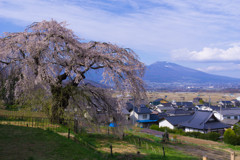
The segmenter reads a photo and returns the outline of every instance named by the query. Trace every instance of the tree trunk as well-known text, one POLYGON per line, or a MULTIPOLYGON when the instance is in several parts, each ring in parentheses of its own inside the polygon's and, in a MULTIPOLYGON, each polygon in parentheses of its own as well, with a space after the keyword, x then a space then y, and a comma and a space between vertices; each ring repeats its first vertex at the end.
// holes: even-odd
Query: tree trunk
POLYGON ((53 98, 53 102, 52 109, 51 118, 53 122, 63 124, 64 120, 64 111, 67 107, 69 103, 70 93, 70 87, 66 86, 67 87, 57 86, 51 86, 51 91, 53 98))

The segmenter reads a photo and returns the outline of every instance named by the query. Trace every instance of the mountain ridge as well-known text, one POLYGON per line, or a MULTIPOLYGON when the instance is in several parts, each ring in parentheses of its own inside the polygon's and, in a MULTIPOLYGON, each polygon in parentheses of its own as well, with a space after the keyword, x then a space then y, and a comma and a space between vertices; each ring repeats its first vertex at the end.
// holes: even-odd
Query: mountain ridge
MULTIPOLYGON (((159 61, 149 65, 147 65, 143 79, 146 83, 200 83, 198 84, 207 83, 211 83, 215 84, 224 83, 240 83, 240 79, 225 76, 215 75, 207 73, 180 65, 175 63, 164 61, 159 61)), ((99 83, 102 79, 101 73, 102 75, 103 70, 99 70, 97 71, 91 70, 86 76, 88 80, 91 80, 99 83)))
POLYGON ((173 63, 164 61, 159 61, 147 66, 146 65, 146 69, 145 74, 143 78, 145 81, 161 83, 173 83, 177 82, 181 83, 185 82, 186 83, 227 83, 240 82, 240 79, 236 78, 233 78, 225 76, 215 75, 196 70, 173 63))

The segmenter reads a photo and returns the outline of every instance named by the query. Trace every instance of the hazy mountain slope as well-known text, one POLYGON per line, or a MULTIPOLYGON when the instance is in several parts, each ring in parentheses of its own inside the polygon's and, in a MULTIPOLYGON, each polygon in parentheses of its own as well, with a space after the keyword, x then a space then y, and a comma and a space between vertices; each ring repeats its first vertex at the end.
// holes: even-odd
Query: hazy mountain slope
MULTIPOLYGON (((157 62, 148 66, 146 66, 146 69, 145 74, 143 78, 146 82, 167 83, 177 83, 175 82, 182 83, 231 83, 240 82, 240 79, 227 77, 223 76, 213 75, 189 68, 173 63, 161 61, 162 62, 157 62)), ((94 70, 89 71, 86 76, 87 80, 95 81, 96 82, 100 83, 101 79, 102 81, 102 75, 101 77, 103 70, 101 69, 96 71, 94 70)))
POLYGON ((173 63, 167 62, 157 62, 153 64, 146 67, 146 71, 143 79, 146 81, 150 82, 167 83, 179 82, 194 83, 223 83, 240 82, 240 79, 227 77, 223 76, 214 75, 206 73, 196 70, 181 66, 173 63))

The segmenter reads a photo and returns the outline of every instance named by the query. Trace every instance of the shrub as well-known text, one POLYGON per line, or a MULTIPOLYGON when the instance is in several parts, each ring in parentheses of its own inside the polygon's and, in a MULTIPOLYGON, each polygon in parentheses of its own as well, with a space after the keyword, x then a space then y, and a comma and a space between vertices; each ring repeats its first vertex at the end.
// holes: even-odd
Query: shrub
POLYGON ((158 130, 159 132, 159 126, 155 124, 154 124, 150 126, 150 129, 154 130, 158 130))
POLYGON ((206 139, 215 141, 219 140, 220 135, 221 137, 220 133, 212 132, 208 132, 210 133, 204 134, 206 135, 206 139))
POLYGON ((230 128, 228 129, 224 132, 224 142, 229 144, 236 145, 237 143, 236 144, 237 137, 234 131, 230 128))
POLYGON ((202 136, 202 133, 198 132, 185 132, 185 134, 184 135, 192 137, 199 138, 202 136))

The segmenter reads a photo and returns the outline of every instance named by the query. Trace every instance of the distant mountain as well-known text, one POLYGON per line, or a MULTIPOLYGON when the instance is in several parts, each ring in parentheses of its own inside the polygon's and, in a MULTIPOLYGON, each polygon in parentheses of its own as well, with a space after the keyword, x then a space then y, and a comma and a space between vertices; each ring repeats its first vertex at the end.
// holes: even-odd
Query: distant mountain
MULTIPOLYGON (((214 84, 219 83, 240 83, 240 79, 223 76, 214 75, 203 72, 193 69, 189 68, 173 63, 162 61, 161 62, 157 62, 146 67, 145 75, 144 75, 143 79, 147 84, 152 82, 157 83, 210 83, 214 84)), ((99 83, 102 79, 102 76, 103 70, 101 69, 97 71, 91 70, 93 71, 88 72, 86 76, 88 80, 94 81, 99 83)))
POLYGON ((203 72, 189 68, 173 63, 162 61, 161 62, 157 62, 146 67, 146 71, 143 79, 147 82, 166 83, 229 83, 240 82, 240 79, 223 76, 214 75, 203 72))

